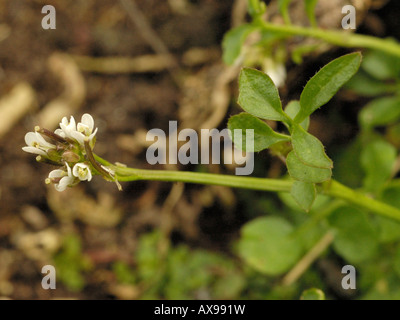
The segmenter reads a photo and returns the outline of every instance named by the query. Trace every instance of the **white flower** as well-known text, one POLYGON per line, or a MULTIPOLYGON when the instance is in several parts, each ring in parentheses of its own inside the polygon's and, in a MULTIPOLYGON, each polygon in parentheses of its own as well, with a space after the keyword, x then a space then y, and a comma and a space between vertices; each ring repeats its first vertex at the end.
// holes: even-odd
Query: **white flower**
POLYGON ((73 175, 78 178, 80 179, 78 180, 85 181, 83 180, 91 181, 92 177, 92 174, 90 169, 89 166, 83 163, 77 163, 73 168, 73 175))
POLYGON ((63 130, 58 128, 58 129, 55 130, 54 133, 62 137, 62 138, 66 138, 66 136, 63 130))
POLYGON ((77 130, 71 133, 72 137, 82 145, 84 144, 85 139, 88 139, 88 142, 92 140, 96 134, 98 129, 96 128, 93 132, 94 126, 94 122, 93 117, 89 114, 86 113, 82 115, 81 122, 79 122, 77 126, 77 130))
MULTIPOLYGON (((72 134, 74 132, 76 132, 76 124, 75 120, 73 116, 72 117, 71 115, 69 123, 67 117, 63 117, 61 122, 60 124, 60 128, 61 128, 64 135, 63 137, 74 138, 72 134)), ((62 136, 61 131, 59 131, 55 130, 57 131, 56 133, 62 136)))
POLYGON ((263 65, 263 69, 268 75, 274 83, 276 87, 279 87, 283 85, 286 79, 286 72, 285 65, 281 63, 277 62, 276 62, 270 58, 266 58, 264 61, 263 65))
POLYGON ((52 148, 56 148, 54 147, 56 146, 48 142, 37 132, 28 132, 25 136, 25 141, 27 145, 28 146, 21 148, 26 152, 47 156, 47 151, 52 148))
POLYGON ((55 185, 55 189, 60 192, 65 190, 68 186, 72 186, 74 183, 75 178, 72 174, 71 169, 67 163, 65 163, 66 167, 67 167, 67 171, 59 169, 54 170, 49 173, 49 176, 47 180, 46 178, 46 183, 49 183, 54 182, 55 185))

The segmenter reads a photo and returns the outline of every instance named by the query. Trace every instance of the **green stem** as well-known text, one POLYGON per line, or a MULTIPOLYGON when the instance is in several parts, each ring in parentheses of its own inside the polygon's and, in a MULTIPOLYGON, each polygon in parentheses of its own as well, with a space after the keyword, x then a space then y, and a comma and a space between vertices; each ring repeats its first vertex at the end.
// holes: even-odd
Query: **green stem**
POLYGON ((399 209, 382 202, 369 197, 362 193, 354 190, 345 186, 334 180, 324 183, 323 188, 324 188, 323 192, 331 197, 338 198, 379 215, 400 221, 400 211, 399 209))
POLYGON ((116 178, 120 181, 150 180, 176 182, 196 183, 210 185, 217 185, 237 188, 241 188, 264 191, 286 192, 290 192, 292 184, 292 181, 279 179, 271 179, 226 175, 206 173, 179 171, 137 169, 114 166, 116 178))
POLYGON ((265 21, 260 18, 254 22, 265 30, 293 36, 295 35, 300 36, 304 36, 322 40, 335 45, 352 48, 365 48, 379 50, 395 56, 400 57, 400 44, 393 40, 387 39, 382 39, 365 35, 346 32, 304 27, 291 25, 279 25, 270 23, 265 21))
MULTIPOLYGON (((273 179, 226 175, 205 173, 178 171, 137 169, 118 166, 112 166, 118 181, 154 180, 161 181, 195 183, 209 185, 215 185, 264 191, 281 192, 290 192, 293 182, 293 180, 273 179)), ((331 180, 322 184, 321 192, 336 199, 340 199, 379 215, 400 221, 400 210, 377 200, 370 198, 362 193, 349 188, 333 180, 331 180)), ((104 164, 109 163, 96 156, 96 160, 104 164)))

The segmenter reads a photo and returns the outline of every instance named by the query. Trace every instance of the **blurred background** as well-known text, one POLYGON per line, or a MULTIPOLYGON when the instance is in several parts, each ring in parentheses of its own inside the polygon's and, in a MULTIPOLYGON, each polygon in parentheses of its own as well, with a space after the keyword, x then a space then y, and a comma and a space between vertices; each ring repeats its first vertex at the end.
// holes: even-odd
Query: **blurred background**
MULTIPOLYGON (((277 279, 265 276, 244 265, 235 254, 235 244, 241 227, 245 222, 268 213, 291 214, 276 195, 211 186, 157 182, 125 182, 121 193, 114 185, 98 177, 60 193, 43 182, 52 167, 36 162, 34 156, 23 152, 24 135, 38 124, 54 131, 63 116, 74 115, 77 120, 85 113, 91 113, 99 130, 95 152, 109 161, 126 163, 129 167, 184 170, 234 174, 234 167, 222 165, 149 165, 146 160, 146 132, 154 127, 168 131, 168 120, 177 120, 180 128, 225 128, 228 117, 240 111, 236 103, 238 66, 226 66, 222 61, 221 43, 224 33, 248 20, 245 0, 87 0, 83 1, 0 0, 0 296, 15 299, 40 299, 63 298, 90 299, 244 299, 294 298, 302 287, 322 285, 335 297, 350 297, 332 284, 326 274, 341 276, 336 265, 328 257, 297 286, 276 286, 277 279), (42 266, 55 265, 57 272, 57 290, 42 290, 42 266), (41 7, 51 4, 56 8, 56 29, 43 30, 41 7)), ((312 121, 310 130, 334 153, 358 133, 357 114, 365 101, 344 93, 335 99, 335 111, 319 110, 312 121), (336 130, 337 123, 341 123, 341 130, 336 130)), ((358 31, 381 37, 390 36, 399 37, 397 1, 361 1, 358 31)), ((301 65, 283 61, 287 78, 280 88, 281 97, 286 102, 299 95, 305 83, 320 67, 346 50, 326 46, 319 54, 309 54, 301 65)), ((255 176, 276 178, 285 173, 285 167, 265 151, 256 156, 255 176)), ((319 19, 327 29, 340 27, 342 1, 324 1, 337 7, 321 7, 319 19)), ((272 20, 276 3, 272 1, 270 15, 272 20)))

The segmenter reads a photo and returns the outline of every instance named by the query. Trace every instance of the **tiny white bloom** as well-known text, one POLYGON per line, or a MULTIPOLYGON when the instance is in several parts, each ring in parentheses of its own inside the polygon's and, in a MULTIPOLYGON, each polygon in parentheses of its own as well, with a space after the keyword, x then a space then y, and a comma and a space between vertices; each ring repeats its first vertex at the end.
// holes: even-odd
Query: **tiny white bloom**
POLYGON ((25 142, 28 146, 21 148, 26 152, 27 152, 46 156, 48 150, 55 147, 54 145, 48 142, 37 132, 28 132, 25 136, 25 142))
MULTIPOLYGON (((76 132, 76 124, 75 120, 73 116, 71 116, 70 119, 70 121, 68 121, 67 117, 63 117, 61 123, 60 122, 60 127, 64 133, 65 137, 72 138, 74 138, 72 134, 74 132, 76 132)), ((58 132, 60 132, 59 130, 58 132)))
POLYGON ((62 137, 62 138, 66 138, 66 136, 63 130, 58 128, 59 129, 56 129, 54 133, 62 137))
POLYGON ((279 87, 283 85, 286 79, 286 69, 284 64, 277 62, 276 62, 270 58, 266 58, 264 61, 263 65, 263 69, 268 75, 274 83, 276 87, 279 87))
POLYGON ((50 172, 49 175, 48 179, 46 179, 46 183, 49 183, 53 181, 57 181, 57 179, 61 179, 59 181, 55 183, 55 189, 60 192, 65 190, 68 186, 72 186, 74 183, 75 178, 72 174, 71 169, 67 163, 65 163, 65 164, 67 168, 67 173, 65 170, 57 169, 50 172))
POLYGON ((89 114, 86 113, 82 115, 81 121, 77 125, 77 130, 72 133, 71 132, 72 137, 76 140, 82 145, 84 144, 85 139, 86 137, 90 141, 93 139, 96 134, 98 129, 96 128, 94 131, 94 122, 93 117, 89 114))
POLYGON ((77 163, 73 168, 73 175, 78 178, 80 179, 78 180, 85 181, 83 180, 91 181, 92 177, 92 174, 90 169, 89 166, 83 163, 77 163))

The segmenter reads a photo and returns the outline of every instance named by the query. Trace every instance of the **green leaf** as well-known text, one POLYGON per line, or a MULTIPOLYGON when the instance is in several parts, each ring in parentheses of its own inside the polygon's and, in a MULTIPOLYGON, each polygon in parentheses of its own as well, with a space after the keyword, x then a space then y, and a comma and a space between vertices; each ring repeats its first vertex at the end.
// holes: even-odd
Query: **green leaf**
POLYGON ((328 102, 337 92, 357 71, 360 65, 362 57, 360 53, 353 53, 351 54, 347 54, 332 61, 325 66, 315 75, 309 80, 301 94, 300 101, 301 109, 295 120, 298 123, 302 122, 305 118, 313 113, 317 109, 328 102))
POLYGON ((292 1, 293 0, 278 0, 278 6, 280 13, 281 13, 286 24, 290 24, 291 23, 289 13, 289 6, 292 1))
POLYGON ((360 160, 362 168, 363 168, 366 174, 364 181, 364 186, 368 191, 377 192, 383 186, 386 181, 390 178, 393 167, 396 160, 397 153, 395 148, 389 143, 383 140, 377 140, 368 144, 362 151, 360 160))
POLYGON ((283 121, 287 118, 283 111, 278 91, 270 77, 264 73, 255 69, 243 68, 240 74, 239 81, 239 92, 238 103, 247 112, 255 116, 263 119, 283 121))
POLYGON ((400 119, 400 97, 384 97, 373 100, 369 103, 361 110, 359 114, 359 118, 360 124, 364 127, 369 128, 367 127, 381 126, 393 123, 400 119))
POLYGON ((284 219, 279 217, 261 217, 253 220, 244 225, 241 230, 241 237, 238 243, 238 252, 240 257, 248 264, 257 270, 268 275, 279 275, 287 271, 297 262, 303 251, 301 242, 292 235, 293 228, 291 224, 284 219))
POLYGON ((302 209, 307 212, 310 210, 315 200, 316 196, 316 189, 314 184, 312 183, 299 181, 295 181, 292 186, 291 190, 291 194, 292 196, 302 209))
MULTIPOLYGON (((295 100, 291 100, 286 106, 285 109, 285 113, 292 119, 294 119, 300 110, 300 105, 299 101, 295 100)), ((303 129, 307 131, 309 127, 310 122, 310 118, 308 117, 300 124, 303 128, 303 129)))
POLYGON ((361 263, 369 259, 373 258, 377 251, 378 245, 378 238, 374 228, 372 226, 368 220, 366 214, 353 207, 341 207, 333 212, 328 219, 330 224, 336 231, 335 239, 333 245, 334 250, 346 260, 350 263, 361 263))
POLYGON ((250 15, 254 18, 255 18, 264 14, 266 10, 266 4, 263 2, 259 0, 248 0, 248 11, 250 15))
POLYGON ((315 14, 315 8, 317 4, 318 0, 305 0, 305 8, 306 14, 310 22, 311 26, 316 27, 317 25, 315 14))
POLYGON ((237 115, 233 116, 229 119, 228 124, 229 133, 235 145, 238 149, 243 150, 249 152, 257 152, 263 150, 267 148, 271 145, 281 141, 291 141, 289 136, 277 133, 270 128, 266 123, 259 119, 247 113, 242 113, 237 115), (246 129, 250 129, 253 130, 254 136, 249 142, 249 146, 246 146, 247 137, 246 133, 246 129), (242 135, 235 135, 234 131, 239 129, 242 135))
POLYGON ((240 55, 243 44, 249 34, 255 30, 256 30, 256 26, 249 24, 244 24, 228 31, 225 35, 222 43, 223 53, 223 59, 224 63, 228 65, 232 65, 238 57, 240 55))
POLYGON ((315 183, 321 183, 330 179, 332 174, 331 169, 319 168, 311 167, 306 165, 296 157, 295 153, 293 151, 288 154, 286 159, 286 163, 288 170, 290 176, 295 180, 306 182, 315 183))
POLYGON ((385 80, 394 78, 398 78, 400 75, 400 63, 398 58, 384 53, 379 51, 369 51, 365 56, 363 60, 362 67, 365 71, 375 78, 379 80, 385 80))
POLYGON ((345 86, 348 89, 362 96, 371 97, 380 95, 394 92, 397 90, 397 86, 395 84, 387 83, 381 81, 373 78, 362 70, 360 70, 349 81, 345 86))
POLYGON ((301 295, 300 300, 325 300, 325 295, 323 291, 319 289, 315 288, 311 288, 311 289, 304 290, 302 294, 301 295))
POLYGON ((306 165, 318 168, 332 168, 333 166, 332 160, 327 156, 325 152, 324 147, 320 141, 314 136, 308 133, 299 125, 294 125, 292 132, 292 143, 293 149, 297 157, 306 165))

